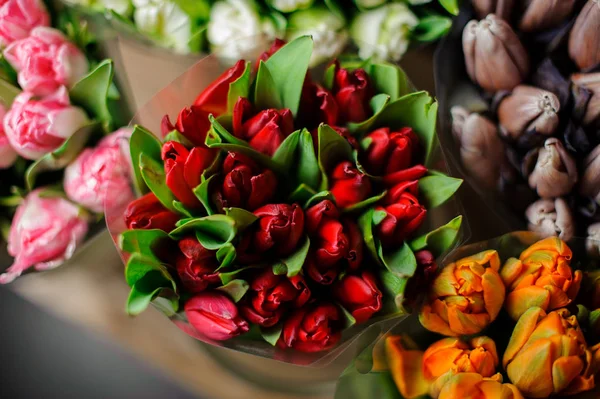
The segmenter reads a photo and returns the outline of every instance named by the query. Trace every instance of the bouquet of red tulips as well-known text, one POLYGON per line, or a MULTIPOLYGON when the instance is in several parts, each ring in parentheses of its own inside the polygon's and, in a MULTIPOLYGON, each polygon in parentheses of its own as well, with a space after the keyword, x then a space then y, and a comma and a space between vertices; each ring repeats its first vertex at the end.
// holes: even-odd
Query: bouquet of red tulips
MULTIPOLYGON (((162 140, 140 126, 136 126, 130 140, 135 182, 141 196, 124 210, 126 230, 119 235, 120 248, 126 255, 126 279, 131 288, 126 310, 135 316, 153 301, 191 335, 206 342, 252 340, 263 340, 275 347, 276 356, 289 349, 310 353, 328 351, 353 334, 343 332, 354 325, 405 314, 418 299, 419 289, 435 272, 435 259, 457 244, 462 220, 460 216, 435 230, 427 212, 448 201, 462 182, 429 168, 435 158, 437 105, 426 92, 415 92, 401 69, 391 64, 332 62, 318 83, 315 71, 308 71, 313 44, 311 37, 301 37, 287 44, 279 41, 254 64, 241 60, 201 92, 191 106, 182 110, 174 124, 167 115, 162 122, 162 140)), ((255 353, 246 343, 236 348, 255 353)))

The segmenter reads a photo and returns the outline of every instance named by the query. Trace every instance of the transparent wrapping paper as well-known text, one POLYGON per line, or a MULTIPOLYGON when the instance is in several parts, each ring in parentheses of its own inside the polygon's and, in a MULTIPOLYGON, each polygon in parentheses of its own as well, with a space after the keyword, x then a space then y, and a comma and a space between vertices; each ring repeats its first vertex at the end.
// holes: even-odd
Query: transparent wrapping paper
MULTIPOLYGON (((402 323, 392 328, 388 334, 383 334, 352 361, 337 381, 335 399, 358 399, 366 397, 376 397, 382 399, 404 399, 394 380, 385 355, 384 342, 387 337, 400 335, 407 338, 407 350, 418 349, 423 351, 443 337, 427 330, 420 324, 418 317, 412 315, 402 323)), ((462 246, 454 250, 444 259, 442 268, 461 259, 489 250, 496 250, 502 262, 506 262, 510 258, 518 258, 523 251, 545 237, 530 231, 515 231, 488 240, 462 246)), ((597 259, 589 257, 585 247, 593 246, 598 248, 600 241, 577 238, 568 244, 573 253, 571 266, 574 270, 591 271, 598 270, 600 263, 597 259)), ((497 320, 476 336, 488 336, 496 342, 499 355, 502 356, 504 347, 508 344, 515 322, 506 315, 501 314, 497 320)), ((564 396, 575 399, 589 399, 598 398, 600 394, 600 387, 597 383, 595 389, 574 395, 564 396)), ((576 303, 586 302, 583 296, 584 288, 581 288, 575 302, 568 307, 572 314, 578 314, 576 303)), ((504 383, 510 383, 500 363, 496 371, 504 373, 504 383)), ((590 347, 596 342, 587 342, 590 347)))
MULTIPOLYGON (((158 298, 152 304, 167 315, 181 330, 200 341, 218 348, 226 348, 234 351, 258 356, 267 359, 272 359, 295 365, 317 367, 333 367, 341 370, 350 358, 359 353, 379 335, 384 334, 407 318, 407 314, 390 314, 373 318, 366 323, 355 325, 343 331, 342 338, 338 344, 328 351, 316 353, 304 353, 289 349, 285 350, 272 346, 266 342, 253 339, 243 335, 226 341, 217 342, 204 336, 191 325, 182 311, 174 313, 161 303, 162 299, 158 298)), ((202 59, 157 94, 144 106, 140 108, 132 121, 132 125, 140 125, 154 134, 161 131, 161 123, 164 115, 175 116, 183 108, 193 103, 196 96, 221 74, 227 67, 216 56, 212 55, 202 59)), ((458 200, 451 199, 446 204, 430 211, 427 219, 420 231, 432 231, 463 212, 458 200)), ((125 205, 119 209, 107 210, 106 215, 108 228, 117 248, 121 247, 119 235, 126 230, 124 219, 125 205)), ((470 233, 468 224, 464 219, 454 245, 459 245, 467 240, 470 233)), ((438 151, 436 162, 432 163, 439 171, 448 171, 443 155, 438 151)), ((126 264, 129 255, 121 251, 121 257, 126 264)), ((321 72, 317 70, 311 70, 311 74, 321 72)))

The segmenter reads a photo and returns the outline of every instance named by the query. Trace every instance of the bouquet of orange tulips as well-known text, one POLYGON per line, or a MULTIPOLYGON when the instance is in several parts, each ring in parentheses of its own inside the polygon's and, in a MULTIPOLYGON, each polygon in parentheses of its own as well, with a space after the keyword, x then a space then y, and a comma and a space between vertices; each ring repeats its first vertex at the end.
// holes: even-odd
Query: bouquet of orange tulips
POLYGON ((600 372, 600 271, 597 264, 588 264, 585 257, 573 256, 573 252, 565 242, 555 237, 540 239, 532 233, 513 233, 494 240, 461 248, 433 281, 418 317, 420 327, 415 319, 414 330, 403 325, 402 335, 387 335, 362 353, 339 379, 336 398, 368 397, 413 399, 420 398, 447 399, 469 398, 506 399, 559 397, 598 398, 600 393, 595 384, 600 372))

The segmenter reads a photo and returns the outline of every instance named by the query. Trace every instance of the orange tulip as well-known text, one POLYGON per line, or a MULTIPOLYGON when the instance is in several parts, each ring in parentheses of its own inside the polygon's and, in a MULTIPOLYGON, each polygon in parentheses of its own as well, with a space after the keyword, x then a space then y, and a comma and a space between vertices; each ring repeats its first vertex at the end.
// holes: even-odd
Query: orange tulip
POLYGON ((505 287, 499 274, 500 260, 497 252, 492 249, 460 260, 445 267, 434 281, 428 298, 419 316, 421 324, 429 330, 448 336, 473 335, 480 332, 496 319, 502 307, 505 297, 505 287))
POLYGON ((538 242, 522 252, 519 259, 512 258, 507 261, 500 273, 508 292, 506 297, 505 308, 512 318, 516 320, 528 309, 532 307, 539 307, 547 311, 558 309, 569 305, 578 293, 582 278, 582 271, 573 272, 569 264, 572 256, 572 252, 565 242, 556 237, 550 237, 538 242))
POLYGON ((385 352, 390 372, 399 391, 405 399, 413 399, 424 395, 428 392, 430 383, 425 379, 422 368, 424 351, 412 349, 407 349, 404 343, 405 337, 401 336, 391 336, 386 338, 385 343, 385 352))
POLYGON ((503 357, 503 364, 512 383, 526 396, 532 398, 545 398, 553 394, 569 395, 593 389, 595 385, 594 379, 595 363, 593 352, 588 348, 584 337, 575 316, 570 314, 567 309, 560 309, 547 314, 544 310, 538 307, 533 307, 528 310, 519 318, 503 357))
POLYGON ((485 378, 481 375, 476 373, 461 373, 450 378, 441 391, 438 399, 525 399, 519 391, 514 385, 508 384, 503 384, 501 375, 497 374, 491 378, 485 378))

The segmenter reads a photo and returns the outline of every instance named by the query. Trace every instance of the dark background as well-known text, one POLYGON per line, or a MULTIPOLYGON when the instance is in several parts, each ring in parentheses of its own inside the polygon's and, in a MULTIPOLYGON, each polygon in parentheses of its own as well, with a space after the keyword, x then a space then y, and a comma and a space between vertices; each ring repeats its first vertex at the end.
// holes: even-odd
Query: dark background
POLYGON ((123 349, 73 325, 49 315, 4 287, 0 287, 0 398, 149 398, 195 398, 196 397, 128 354, 123 349))

